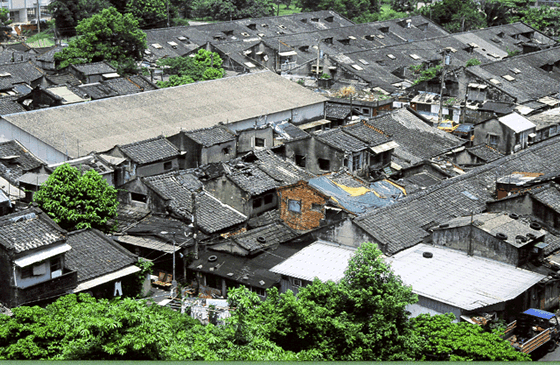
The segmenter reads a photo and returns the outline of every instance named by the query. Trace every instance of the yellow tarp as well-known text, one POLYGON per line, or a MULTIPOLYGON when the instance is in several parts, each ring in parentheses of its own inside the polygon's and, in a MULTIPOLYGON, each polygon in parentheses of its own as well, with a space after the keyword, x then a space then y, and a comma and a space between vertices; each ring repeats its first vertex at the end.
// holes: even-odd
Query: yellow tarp
POLYGON ((336 182, 332 182, 336 185, 348 193, 352 196, 360 196, 365 194, 369 192, 373 192, 377 197, 380 197, 378 193, 365 187, 357 187, 359 188, 350 187, 339 184, 336 183, 336 182))

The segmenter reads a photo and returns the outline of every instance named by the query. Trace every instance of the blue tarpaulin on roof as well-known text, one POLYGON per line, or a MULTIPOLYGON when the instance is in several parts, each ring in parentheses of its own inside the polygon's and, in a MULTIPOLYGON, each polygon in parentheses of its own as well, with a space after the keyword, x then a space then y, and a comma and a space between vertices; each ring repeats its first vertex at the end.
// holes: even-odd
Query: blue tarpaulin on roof
POLYGON ((555 315, 555 314, 543 310, 531 308, 522 313, 524 314, 536 317, 541 318, 548 320, 556 316, 555 315))
POLYGON ((405 194, 398 188, 389 182, 385 180, 374 182, 368 187, 369 191, 361 195, 352 195, 341 187, 337 185, 325 176, 322 176, 309 180, 309 184, 323 193, 335 199, 341 206, 350 211, 357 214, 364 213, 369 208, 377 208, 393 204, 399 198, 405 194))

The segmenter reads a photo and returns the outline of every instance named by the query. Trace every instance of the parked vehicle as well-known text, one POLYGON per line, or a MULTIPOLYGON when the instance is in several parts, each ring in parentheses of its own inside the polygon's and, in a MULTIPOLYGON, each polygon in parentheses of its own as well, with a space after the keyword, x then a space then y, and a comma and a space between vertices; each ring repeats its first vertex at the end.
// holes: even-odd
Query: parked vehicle
POLYGON ((522 313, 517 320, 509 324, 503 336, 504 339, 508 340, 515 349, 528 354, 539 348, 546 346, 550 352, 556 348, 560 335, 560 324, 557 316, 553 313, 538 309, 531 308, 522 313))

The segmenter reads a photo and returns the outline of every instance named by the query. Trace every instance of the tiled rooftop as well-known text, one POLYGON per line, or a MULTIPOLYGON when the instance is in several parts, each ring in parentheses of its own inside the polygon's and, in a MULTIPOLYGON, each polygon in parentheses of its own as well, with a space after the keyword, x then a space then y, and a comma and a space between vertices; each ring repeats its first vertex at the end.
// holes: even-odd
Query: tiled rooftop
POLYGON ((204 147, 209 147, 218 144, 225 143, 236 139, 235 134, 226 128, 221 126, 215 126, 215 127, 200 129, 186 132, 184 133, 194 141, 204 147))
POLYGON ((67 232, 61 228, 50 218, 45 213, 38 209, 34 208, 17 212, 0 217, 0 244, 9 250, 13 250, 18 253, 49 245, 57 242, 61 242, 65 241, 67 232))
POLYGON ((65 254, 65 261, 68 268, 78 272, 78 284, 119 270, 129 266, 134 265, 137 261, 137 257, 107 237, 102 233, 94 229, 75 231, 68 234, 67 243, 73 248, 65 254))
POLYGON ((146 164, 173 158, 178 156, 179 152, 177 148, 164 137, 160 135, 160 137, 153 138, 125 145, 120 145, 119 147, 122 152, 135 163, 140 164, 146 164))

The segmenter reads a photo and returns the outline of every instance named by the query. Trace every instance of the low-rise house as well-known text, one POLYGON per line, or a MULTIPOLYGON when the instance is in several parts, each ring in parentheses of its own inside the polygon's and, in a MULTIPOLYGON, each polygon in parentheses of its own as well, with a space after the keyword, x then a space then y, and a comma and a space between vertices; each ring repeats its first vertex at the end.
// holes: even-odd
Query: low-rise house
POLYGON ((280 184, 279 182, 253 164, 239 162, 224 165, 224 172, 215 178, 202 180, 206 190, 221 201, 230 205, 248 217, 252 217, 268 210, 276 208, 278 204, 277 198, 275 190, 280 184))
POLYGON ((64 84, 59 86, 53 86, 46 88, 39 86, 35 87, 32 91, 18 99, 18 102, 26 108, 26 110, 33 110, 82 102, 88 101, 91 99, 64 84))
MULTIPOLYGON (((123 172, 124 173, 122 181, 125 182, 130 181, 137 177, 142 177, 151 176, 175 170, 179 168, 179 161, 181 154, 177 148, 163 136, 123 145, 119 145, 101 154, 121 158, 125 158, 129 161, 123 172)), ((120 178, 115 179, 120 183, 120 178)))
POLYGON ((190 131, 183 131, 167 139, 176 146, 181 151, 185 151, 185 158, 184 165, 180 168, 195 168, 209 163, 220 162, 226 162, 236 157, 237 151, 237 135, 224 126, 218 125, 218 126, 190 131))
POLYGON ((71 246, 66 243, 67 237, 67 232, 59 227, 55 222, 39 209, 32 208, 27 210, 14 213, 1 217, 0 240, 0 270, 4 279, 0 287, 0 299, 7 307, 14 307, 54 298, 64 294, 75 287, 77 283, 77 271, 70 269, 65 260, 66 253, 71 250, 71 246))
POLYGON ((534 143, 550 138, 560 133, 560 108, 555 108, 536 114, 527 117, 528 120, 536 125, 535 135, 532 141, 534 143))
POLYGON ((77 272, 77 286, 72 289, 72 293, 87 292, 92 294, 96 297, 110 298, 123 295, 132 296, 136 295, 136 275, 141 269, 135 265, 138 259, 136 255, 131 253, 96 229, 87 229, 70 232, 67 237, 67 244, 72 248, 66 255, 65 259, 69 269, 77 272))
POLYGON ((480 165, 491 162, 504 156, 505 155, 501 153, 496 149, 492 147, 487 144, 482 144, 471 147, 462 148, 459 150, 452 151, 451 155, 453 163, 454 163, 462 167, 472 167, 480 165))
POLYGON ((105 76, 111 76, 116 75, 117 70, 107 62, 103 61, 99 62, 83 64, 70 65, 67 70, 78 78, 82 83, 86 84, 91 83, 98 82, 105 79, 105 76))
POLYGON ((51 164, 47 165, 47 170, 54 171, 58 167, 64 164, 68 164, 73 167, 79 170, 82 174, 90 170, 95 170, 102 178, 106 180, 109 185, 115 186, 114 174, 114 170, 110 166, 110 165, 100 158, 95 155, 91 155, 83 157, 66 161, 65 163, 51 164))
MULTIPOLYGON (((237 231, 247 222, 247 216, 232 207, 222 202, 207 191, 202 190, 202 184, 194 175, 180 171, 145 178, 141 179, 147 189, 145 197, 145 204, 155 213, 165 213, 169 212, 183 221, 191 223, 195 214, 197 229, 209 236, 231 231, 237 231)), ((229 199, 233 204, 235 200, 229 199)))
POLYGON ((296 295, 300 288, 311 284, 316 277, 323 282, 329 281, 338 282, 342 279, 347 268, 349 259, 354 255, 356 248, 344 246, 337 244, 321 240, 317 241, 306 247, 301 250, 269 270, 272 272, 281 275, 280 288, 280 293, 284 293, 290 290, 296 295))
POLYGON ((512 113, 501 117, 494 118, 475 124, 473 145, 486 144, 494 148, 504 154, 511 154, 528 147, 530 141, 535 137, 536 125, 524 117, 516 113, 512 113))
POLYGON ((470 255, 483 257, 515 266, 521 266, 536 260, 539 256, 537 245, 544 242, 547 234, 540 224, 521 219, 517 214, 510 214, 499 212, 491 212, 456 218, 446 222, 432 229, 432 242, 436 245, 462 251, 470 255))
POLYGON ((547 276, 496 261, 475 256, 470 256, 463 252, 443 247, 436 247, 424 244, 419 244, 385 259, 395 274, 401 277, 404 284, 412 286, 412 291, 418 295, 418 303, 406 306, 414 317, 423 313, 436 314, 453 313, 458 320, 464 315, 484 312, 489 313, 497 311, 499 318, 510 320, 520 312, 528 308, 539 308, 544 294, 537 284, 547 276))

